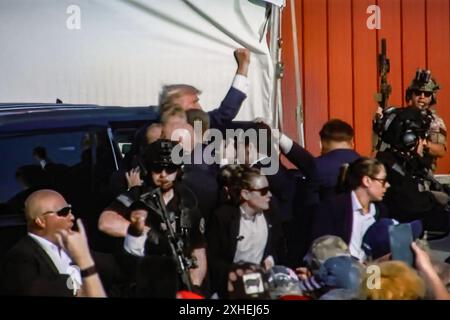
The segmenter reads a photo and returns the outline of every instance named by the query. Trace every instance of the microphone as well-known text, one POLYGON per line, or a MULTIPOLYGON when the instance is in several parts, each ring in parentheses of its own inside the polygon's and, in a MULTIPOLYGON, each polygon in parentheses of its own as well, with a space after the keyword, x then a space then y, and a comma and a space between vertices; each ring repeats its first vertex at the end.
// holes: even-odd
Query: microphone
POLYGON ((240 241, 244 239, 244 236, 242 235, 240 236, 239 236, 235 239, 238 241, 240 241))

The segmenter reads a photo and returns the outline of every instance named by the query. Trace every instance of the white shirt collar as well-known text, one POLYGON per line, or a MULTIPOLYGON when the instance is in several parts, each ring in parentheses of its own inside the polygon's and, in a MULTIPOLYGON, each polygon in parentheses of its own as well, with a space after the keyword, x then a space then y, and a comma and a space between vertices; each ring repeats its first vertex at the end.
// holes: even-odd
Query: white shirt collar
POLYGON ((352 207, 352 212, 353 218, 351 238, 350 240, 349 247, 351 255, 358 258, 361 261, 365 261, 366 257, 365 253, 361 247, 363 237, 367 230, 375 221, 376 208, 373 203, 370 204, 368 213, 364 213, 362 206, 357 197, 355 192, 351 191, 352 207))
POLYGON ((237 243, 236 250, 234 255, 233 262, 244 261, 260 264, 264 255, 264 251, 268 240, 268 231, 269 227, 265 218, 262 214, 256 214, 253 221, 250 219, 245 219, 242 214, 239 223, 239 237, 236 239, 237 243))
POLYGON ((44 169, 47 163, 46 160, 40 160, 40 164, 42 168, 43 169, 44 169))
POLYGON ((242 207, 243 206, 240 206, 241 218, 243 218, 245 220, 250 220, 254 222, 257 216, 262 214, 262 212, 259 212, 255 214, 252 216, 248 215, 244 210, 242 207))
POLYGON ((60 248, 50 241, 46 239, 35 234, 29 232, 28 235, 34 239, 45 251, 50 250, 55 252, 59 252, 60 248))
POLYGON ((374 204, 372 203, 370 203, 369 208, 369 212, 366 214, 364 213, 363 208, 361 204, 354 191, 351 192, 352 207, 354 212, 357 211, 359 214, 367 216, 374 216, 376 212, 376 209, 374 204))

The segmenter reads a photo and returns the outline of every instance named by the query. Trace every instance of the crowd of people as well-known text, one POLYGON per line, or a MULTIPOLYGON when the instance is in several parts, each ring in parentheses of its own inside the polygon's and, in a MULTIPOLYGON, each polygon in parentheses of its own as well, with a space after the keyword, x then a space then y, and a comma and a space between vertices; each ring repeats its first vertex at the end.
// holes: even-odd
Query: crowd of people
MULTIPOLYGON (((379 111, 374 127, 383 145, 374 158, 362 157, 353 150, 354 131, 350 125, 337 118, 324 123, 320 135, 322 154, 316 158, 286 135, 276 130, 259 118, 248 126, 257 132, 256 139, 239 133, 229 141, 216 141, 209 134, 212 128, 222 133, 229 129, 247 95, 250 52, 246 49, 236 49, 235 56, 238 67, 230 89, 218 108, 205 113, 199 102, 200 91, 193 86, 182 84, 163 86, 160 96, 160 123, 149 124, 136 131, 134 145, 124 159, 125 169, 114 173, 110 179, 114 196, 98 217, 98 230, 115 241, 112 253, 91 252, 83 224, 61 193, 42 188, 27 195, 23 208, 29 233, 3 257, 0 268, 0 294, 16 295, 177 298, 188 290, 193 296, 206 298, 339 299, 450 299, 446 286, 450 277, 450 270, 444 262, 431 261, 426 239, 447 235, 449 229, 448 192, 433 176, 436 160, 446 153, 446 131, 444 123, 431 106, 436 103, 436 92, 439 88, 429 71, 419 71, 405 94, 408 107, 379 111), (398 260, 391 243, 393 226, 406 223, 411 231, 411 241, 402 249, 415 254, 413 264, 398 260), (291 170, 280 161, 281 154, 296 167, 291 170), (264 174, 275 160, 277 169, 271 174, 264 174)), ((43 170, 52 163, 43 150, 37 147, 34 154, 43 170)))

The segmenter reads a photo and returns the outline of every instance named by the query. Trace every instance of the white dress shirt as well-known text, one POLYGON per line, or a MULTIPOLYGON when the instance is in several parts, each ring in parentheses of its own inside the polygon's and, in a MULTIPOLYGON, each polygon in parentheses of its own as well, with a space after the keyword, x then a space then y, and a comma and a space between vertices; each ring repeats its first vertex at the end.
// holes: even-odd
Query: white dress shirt
POLYGON ((254 217, 250 218, 245 217, 242 208, 240 208, 241 214, 238 239, 236 250, 233 262, 243 261, 258 264, 260 264, 262 260, 268 237, 268 228, 266 220, 262 213, 257 213, 254 217))
POLYGON ((68 283, 68 288, 74 290, 74 295, 76 295, 76 291, 81 288, 82 280, 79 267, 72 263, 72 259, 68 256, 66 252, 51 242, 44 238, 32 233, 28 233, 29 236, 38 243, 39 246, 44 250, 51 260, 57 269, 60 274, 66 274, 70 276, 71 284, 68 283))
POLYGON ((363 237, 367 230, 375 221, 376 208, 373 203, 370 204, 368 213, 364 213, 362 206, 357 198, 356 193, 352 191, 351 193, 353 216, 352 232, 351 234, 350 245, 349 247, 351 255, 359 259, 360 261, 364 261, 366 257, 365 253, 361 247, 363 237))
POLYGON ((143 257, 145 252, 145 243, 148 237, 146 232, 145 232, 140 236, 133 236, 127 233, 125 237, 124 244, 124 249, 130 254, 137 256, 143 257))
POLYGON ((236 74, 234 78, 231 86, 238 90, 247 95, 248 95, 249 87, 249 81, 247 77, 243 75, 239 74, 236 74))

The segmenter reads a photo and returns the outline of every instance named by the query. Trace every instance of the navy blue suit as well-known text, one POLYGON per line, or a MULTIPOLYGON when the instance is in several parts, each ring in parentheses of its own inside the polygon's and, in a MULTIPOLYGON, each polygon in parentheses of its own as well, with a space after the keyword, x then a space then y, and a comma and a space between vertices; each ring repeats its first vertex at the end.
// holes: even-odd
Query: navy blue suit
POLYGON ((349 149, 335 149, 325 154, 315 158, 315 162, 317 169, 317 179, 318 189, 320 201, 328 200, 333 197, 336 193, 336 189, 337 181, 342 165, 346 163, 350 163, 354 161, 361 156, 353 150, 349 149))
MULTIPOLYGON (((204 218, 208 221, 214 209, 217 207, 219 199, 219 186, 217 181, 217 177, 219 170, 219 165, 215 164, 207 164, 201 156, 201 163, 195 163, 195 152, 202 154, 206 146, 206 145, 197 144, 192 153, 188 156, 190 159, 190 163, 184 162, 182 179, 185 185, 191 189, 197 197, 198 203, 198 207, 204 218)), ((215 155, 213 154, 209 156, 215 155)))
MULTIPOLYGON (((348 244, 350 243, 352 233, 353 221, 353 212, 351 196, 351 192, 347 192, 338 195, 325 202, 320 204, 316 209, 313 221, 312 240, 325 235, 334 235, 340 237, 348 244)), ((378 219, 388 217, 387 209, 380 203, 375 203, 376 209, 376 214, 375 219, 378 220, 378 219)))
MULTIPOLYGON (((290 221, 294 215, 293 210, 296 187, 297 180, 296 175, 285 167, 280 160, 278 170, 275 174, 266 176, 268 180, 271 192, 275 197, 275 204, 279 209, 281 218, 283 222, 290 221)), ((285 155, 288 160, 295 165, 307 180, 313 180, 316 173, 316 168, 313 156, 305 149, 298 144, 294 142, 290 151, 285 155)), ((265 166, 259 162, 252 166, 259 169, 265 166)))
POLYGON ((235 88, 231 87, 224 98, 219 107, 215 109, 208 112, 210 120, 210 128, 222 130, 226 129, 229 123, 235 118, 239 111, 242 104, 246 97, 246 94, 235 88))

